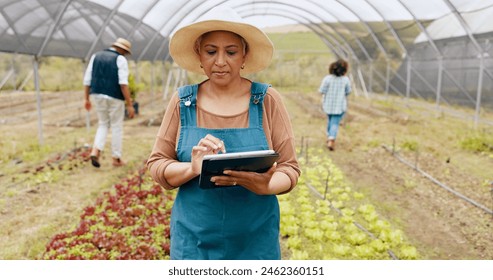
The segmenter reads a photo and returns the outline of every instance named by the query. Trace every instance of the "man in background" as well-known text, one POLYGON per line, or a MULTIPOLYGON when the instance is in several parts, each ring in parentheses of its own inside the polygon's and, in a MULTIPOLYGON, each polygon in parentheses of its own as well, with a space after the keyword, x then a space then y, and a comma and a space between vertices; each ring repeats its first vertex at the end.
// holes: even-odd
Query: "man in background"
POLYGON ((85 107, 88 112, 92 107, 91 99, 94 104, 98 118, 98 128, 95 137, 93 147, 91 153, 91 162, 94 167, 100 168, 100 155, 104 148, 109 128, 112 133, 111 149, 112 152, 113 166, 118 167, 125 164, 122 160, 123 124, 126 106, 129 118, 133 118, 135 113, 132 102, 128 85, 128 78, 129 72, 127 59, 124 57, 131 53, 131 43, 124 38, 118 38, 109 48, 94 54, 91 58, 85 72, 83 83, 85 91, 85 107))

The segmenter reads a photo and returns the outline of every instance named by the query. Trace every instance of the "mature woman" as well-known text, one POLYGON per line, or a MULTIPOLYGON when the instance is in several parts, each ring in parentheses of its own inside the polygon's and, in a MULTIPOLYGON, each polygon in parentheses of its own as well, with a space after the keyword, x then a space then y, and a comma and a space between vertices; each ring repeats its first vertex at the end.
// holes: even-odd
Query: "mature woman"
POLYGON ((349 77, 345 76, 348 69, 348 64, 344 59, 339 59, 329 65, 329 75, 325 76, 320 86, 319 91, 323 96, 322 103, 323 109, 328 118, 326 134, 327 134, 327 148, 332 151, 335 149, 335 143, 340 123, 347 109, 347 97, 351 91, 351 87, 349 77))
POLYGON ((279 230, 279 208, 276 195, 289 192, 296 186, 300 171, 295 155, 295 144, 289 116, 278 92, 268 85, 247 80, 243 75, 260 71, 269 65, 273 51, 272 43, 260 29, 245 23, 232 9, 214 9, 205 19, 181 28, 173 36, 170 42, 170 53, 176 63, 186 70, 206 75, 207 79, 200 83, 179 88, 168 104, 153 150, 148 160, 148 167, 153 178, 165 189, 179 188, 172 211, 171 226, 171 259, 280 259, 279 230), (272 149, 280 154, 278 161, 265 173, 237 171, 225 171, 223 175, 211 177, 216 187, 212 189, 203 189, 198 186, 203 156, 210 154, 272 149))

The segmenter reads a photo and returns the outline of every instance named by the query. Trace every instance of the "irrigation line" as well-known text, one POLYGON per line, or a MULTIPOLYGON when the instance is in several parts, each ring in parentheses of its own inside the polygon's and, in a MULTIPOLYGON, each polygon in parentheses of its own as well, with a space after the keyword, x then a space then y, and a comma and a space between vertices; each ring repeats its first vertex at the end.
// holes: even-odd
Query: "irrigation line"
POLYGON ((430 180, 441 187, 450 192, 466 201, 483 210, 489 214, 493 215, 493 210, 492 210, 481 204, 475 201, 456 191, 439 181, 424 171, 422 170, 415 164, 410 163, 400 156, 394 151, 388 147, 384 145, 381 146, 385 149, 385 150, 389 152, 400 161, 405 164, 417 171, 430 180))
MULTIPOLYGON (((353 221, 353 224, 361 230, 365 232, 367 234, 373 239, 377 239, 377 237, 356 221, 353 221)), ((307 182, 306 184, 312 192, 322 200, 326 200, 310 183, 307 182)), ((334 206, 332 204, 330 200, 327 200, 329 203, 331 208, 332 209, 338 213, 339 215, 343 216, 343 214, 341 210, 334 206)), ((398 258, 392 250, 388 249, 387 251, 390 256, 393 260, 398 260, 398 258)))
MULTIPOLYGON (((308 182, 306 183, 310 190, 317 195, 320 199, 328 201, 330 205, 331 209, 332 209, 342 216, 343 214, 341 210, 334 206, 333 205, 331 201, 326 199, 327 185, 327 180, 326 183, 326 190, 324 196, 323 196, 310 184, 308 182)), ((308 159, 309 157, 308 152, 309 148, 308 139, 303 138, 302 136, 301 145, 301 150, 300 154, 302 154, 305 140, 306 140, 306 147, 304 148, 306 163, 308 163, 308 159)), ((373 234, 360 224, 356 222, 352 223, 361 230, 368 234, 371 238, 376 239, 378 239, 373 234)), ((392 250, 388 249, 387 251, 389 255, 393 260, 397 260, 399 259, 392 250)))

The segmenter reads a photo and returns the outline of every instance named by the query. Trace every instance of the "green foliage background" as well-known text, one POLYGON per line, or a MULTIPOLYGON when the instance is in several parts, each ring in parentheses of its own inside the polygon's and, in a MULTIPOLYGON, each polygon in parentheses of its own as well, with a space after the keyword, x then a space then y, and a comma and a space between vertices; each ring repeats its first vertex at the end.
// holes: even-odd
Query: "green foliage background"
MULTIPOLYGON (((61 57, 43 57, 39 59, 39 67, 40 87, 41 91, 77 91, 83 89, 82 81, 86 65, 81 59, 61 57)), ((34 80, 32 76, 33 68, 33 58, 27 55, 0 53, 0 79, 2 79, 8 74, 11 69, 15 69, 15 75, 10 77, 6 84, 2 87, 1 91, 8 91, 20 88, 26 78, 29 78, 21 90, 30 91, 35 90, 34 80)), ((134 76, 138 90, 143 91, 149 91, 153 83, 151 74, 154 70, 154 85, 158 85, 163 84, 164 65, 160 62, 153 63, 146 61, 142 61, 137 64, 130 56, 129 61, 130 73, 134 76)))
MULTIPOLYGON (((248 78, 269 83, 277 87, 288 87, 301 88, 305 90, 317 90, 320 81, 327 72, 327 66, 334 57, 330 50, 323 43, 316 34, 309 32, 294 32, 290 33, 274 33, 269 35, 275 47, 274 58, 269 68, 248 78)), ((81 59, 58 57, 41 57, 39 63, 40 86, 42 91, 71 91, 82 90, 82 81, 86 65, 81 59)), ((136 64, 132 57, 129 57, 130 72, 134 75, 139 91, 150 91, 154 88, 155 90, 165 84, 170 63, 141 61, 136 64)), ((24 80, 32 74, 33 64, 33 58, 27 55, 0 53, 0 77, 4 77, 11 69, 15 69, 15 78, 11 77, 1 90, 12 90, 20 87, 24 80)), ((35 89, 34 82, 32 76, 22 89, 26 91, 31 91, 35 89)), ((205 76, 189 74, 189 82, 197 82, 203 80, 205 76)))

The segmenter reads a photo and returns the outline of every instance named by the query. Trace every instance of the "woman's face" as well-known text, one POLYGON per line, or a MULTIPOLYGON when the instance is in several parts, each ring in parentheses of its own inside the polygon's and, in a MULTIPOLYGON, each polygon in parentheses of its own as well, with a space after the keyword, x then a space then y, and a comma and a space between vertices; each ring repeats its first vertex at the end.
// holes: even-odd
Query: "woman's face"
POLYGON ((215 31, 204 34, 200 42, 199 53, 200 61, 205 73, 211 81, 222 84, 226 84, 236 78, 240 77, 240 70, 245 61, 244 47, 240 36, 234 33, 226 31, 215 31))

